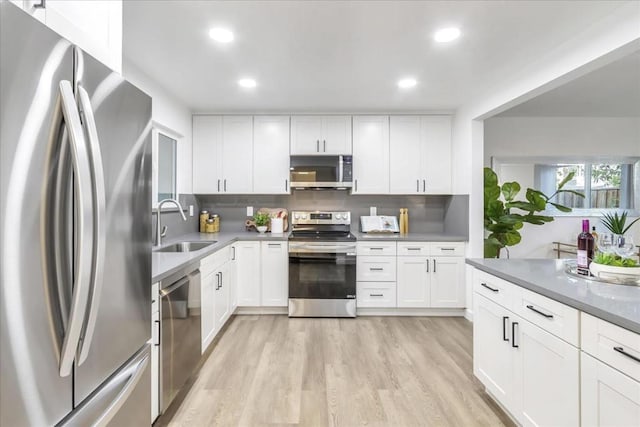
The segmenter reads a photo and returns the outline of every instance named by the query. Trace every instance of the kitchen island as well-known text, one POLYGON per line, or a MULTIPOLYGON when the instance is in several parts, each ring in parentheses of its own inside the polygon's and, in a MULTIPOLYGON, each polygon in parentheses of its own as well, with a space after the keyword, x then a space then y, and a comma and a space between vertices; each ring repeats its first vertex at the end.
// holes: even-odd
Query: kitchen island
POLYGON ((489 394, 521 425, 552 425, 575 426, 618 425, 623 426, 640 425, 640 287, 608 284, 567 275, 565 271, 565 261, 546 259, 466 259, 467 264, 472 265, 474 374, 482 383, 489 394))

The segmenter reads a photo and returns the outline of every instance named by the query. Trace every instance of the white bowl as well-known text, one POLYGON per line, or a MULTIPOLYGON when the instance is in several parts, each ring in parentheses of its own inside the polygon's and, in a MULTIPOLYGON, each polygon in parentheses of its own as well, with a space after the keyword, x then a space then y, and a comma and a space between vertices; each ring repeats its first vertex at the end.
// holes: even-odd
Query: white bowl
POLYGON ((640 278, 640 266, 636 267, 622 267, 599 264, 594 262, 590 263, 590 272, 596 277, 604 279, 616 279, 625 281, 629 280, 631 281, 640 278))
POLYGON ((261 234, 266 232, 268 227, 266 226, 258 226, 256 227, 259 233, 261 233, 261 234))

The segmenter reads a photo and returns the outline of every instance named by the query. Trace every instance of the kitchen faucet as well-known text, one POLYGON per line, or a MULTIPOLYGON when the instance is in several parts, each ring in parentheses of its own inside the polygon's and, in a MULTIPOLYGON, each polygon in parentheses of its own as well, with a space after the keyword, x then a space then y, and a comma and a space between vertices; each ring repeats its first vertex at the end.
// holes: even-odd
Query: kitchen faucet
POLYGON ((179 212, 182 217, 183 221, 187 222, 187 219, 180 204, 177 200, 168 198, 170 199, 165 199, 159 202, 157 208, 157 213, 156 236, 156 247, 160 247, 162 243, 162 237, 166 236, 167 227, 165 226, 161 228, 161 212, 162 206, 166 203, 174 203, 178 208, 179 212))

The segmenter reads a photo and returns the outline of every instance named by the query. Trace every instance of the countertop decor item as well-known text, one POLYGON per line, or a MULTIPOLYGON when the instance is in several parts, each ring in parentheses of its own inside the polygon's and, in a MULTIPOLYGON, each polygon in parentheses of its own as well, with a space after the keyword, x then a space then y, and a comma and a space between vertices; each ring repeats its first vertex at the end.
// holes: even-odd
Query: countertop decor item
POLYGON ((568 192, 584 198, 583 194, 572 190, 564 189, 565 185, 574 178, 575 172, 571 172, 560 182, 556 191, 550 196, 531 188, 526 189, 525 200, 515 200, 521 189, 520 183, 514 182, 505 182, 500 186, 495 172, 487 166, 484 170, 484 227, 487 234, 484 240, 484 258, 499 258, 503 248, 509 257, 508 247, 518 244, 521 240, 520 230, 525 223, 540 225, 553 221, 554 217, 537 214, 544 211, 551 205, 562 212, 571 212, 572 208, 549 201, 559 193, 568 192))
POLYGON ((269 214, 260 212, 258 212, 254 215, 253 220, 257 229, 259 233, 264 233, 267 231, 269 222, 271 218, 269 214))

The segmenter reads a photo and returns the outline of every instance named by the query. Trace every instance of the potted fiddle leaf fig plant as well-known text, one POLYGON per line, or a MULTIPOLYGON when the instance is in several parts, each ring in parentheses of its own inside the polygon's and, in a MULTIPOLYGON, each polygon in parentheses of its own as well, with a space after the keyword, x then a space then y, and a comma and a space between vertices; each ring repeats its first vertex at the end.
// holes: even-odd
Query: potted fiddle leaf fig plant
POLYGON ((506 182, 500 185, 496 174, 491 168, 485 167, 484 172, 484 228, 487 232, 484 241, 484 258, 499 258, 503 249, 509 254, 508 247, 518 244, 523 239, 519 231, 526 224, 541 225, 553 221, 554 217, 539 214, 547 209, 549 204, 562 212, 571 212, 571 208, 551 201, 558 193, 569 192, 581 197, 585 196, 581 193, 563 187, 575 176, 574 172, 569 173, 560 183, 556 192, 549 196, 540 191, 527 187, 525 194, 525 200, 516 200, 521 188, 520 184, 516 182, 506 182))

